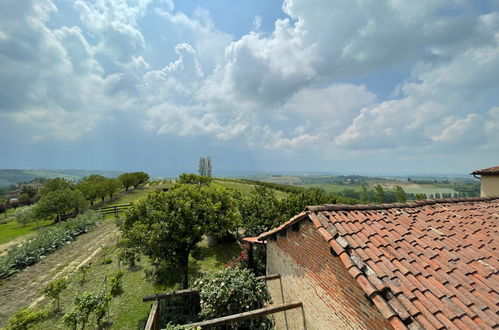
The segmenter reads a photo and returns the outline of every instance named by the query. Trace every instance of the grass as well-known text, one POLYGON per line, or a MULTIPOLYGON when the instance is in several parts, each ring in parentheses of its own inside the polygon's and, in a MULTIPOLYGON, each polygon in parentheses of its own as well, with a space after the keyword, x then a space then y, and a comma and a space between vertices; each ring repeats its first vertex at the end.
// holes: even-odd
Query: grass
POLYGON ((130 190, 123 195, 122 196, 111 203, 106 204, 103 206, 110 206, 124 204, 128 204, 131 202, 136 202, 146 197, 154 189, 148 188, 138 188, 140 189, 130 190))
MULTIPOLYGON (((230 188, 239 192, 244 196, 249 196, 252 191, 254 190, 255 186, 256 185, 241 182, 231 181, 222 180, 214 179, 211 184, 215 186, 223 186, 229 188, 230 188)), ((282 199, 289 195, 285 192, 277 190, 274 190, 275 194, 275 195, 278 199, 282 199)))
MULTIPOLYGON (((21 236, 34 233, 37 231, 36 222, 29 223, 24 226, 15 221, 11 221, 6 223, 0 224, 0 244, 3 244, 21 236)), ((39 221, 39 226, 41 227, 50 225, 53 222, 49 220, 39 221)))
MULTIPOLYGON (((142 303, 142 297, 146 295, 177 289, 177 288, 160 285, 155 285, 145 280, 145 269, 149 263, 144 258, 133 270, 120 266, 124 270, 123 283, 123 293, 113 298, 110 303, 110 329, 135 329, 144 323, 148 316, 152 303, 142 303)), ((102 250, 93 260, 86 276, 87 280, 84 284, 78 283, 78 272, 71 274, 69 278, 71 283, 61 296, 61 312, 54 314, 48 319, 34 326, 33 329, 66 329, 62 322, 62 315, 72 307, 74 296, 81 292, 101 290, 106 279, 111 276, 119 270, 118 257, 119 248, 112 246, 102 250), (112 262, 108 263, 109 258, 112 262)), ((225 263, 240 253, 239 246, 235 243, 211 247, 201 244, 199 257, 203 259, 190 258, 190 281, 193 282, 194 278, 211 271, 223 268, 225 263)), ((41 303, 52 311, 54 304, 47 299, 41 303)))
MULTIPOLYGON (((428 195, 438 193, 449 193, 453 194, 457 192, 454 189, 446 187, 446 185, 442 184, 430 184, 426 185, 418 184, 419 185, 413 184, 409 185, 406 183, 395 182, 389 184, 394 186, 399 185, 403 188, 406 193, 424 193, 428 195)), ((344 185, 324 183, 320 183, 318 184, 304 184, 299 186, 307 188, 313 187, 320 188, 330 193, 339 193, 346 190, 352 190, 358 192, 362 191, 360 185, 344 185)), ((373 186, 378 183, 375 182, 370 185, 368 189, 373 189, 373 186)), ((387 190, 393 190, 392 188, 387 190)))

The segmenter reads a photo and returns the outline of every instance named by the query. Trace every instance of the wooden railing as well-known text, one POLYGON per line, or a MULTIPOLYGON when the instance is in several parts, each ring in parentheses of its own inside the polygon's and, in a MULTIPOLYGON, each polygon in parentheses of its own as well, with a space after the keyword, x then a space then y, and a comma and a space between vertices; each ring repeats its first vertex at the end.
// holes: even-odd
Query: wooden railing
POLYGON ((187 324, 182 326, 182 328, 194 328, 199 327, 204 328, 216 326, 225 324, 238 322, 249 319, 255 318, 288 310, 297 308, 301 308, 303 306, 302 302, 292 302, 290 303, 280 304, 250 311, 231 315, 205 321, 187 324))
POLYGON ((119 205, 115 205, 106 207, 102 207, 97 210, 103 215, 112 214, 117 214, 122 213, 128 210, 128 208, 132 205, 130 204, 123 204, 119 205))
MULTIPOLYGON (((252 311, 231 315, 224 317, 186 325, 183 327, 187 328, 197 326, 206 327, 239 321, 279 312, 303 306, 301 302, 294 302, 291 303, 273 306, 268 307, 252 311), (204 322, 216 322, 212 324, 203 324, 204 322)), ((194 288, 190 289, 185 289, 172 292, 155 294, 146 296, 143 297, 143 302, 147 302, 154 301, 148 319, 145 330, 160 330, 160 300, 168 298, 188 295, 199 294, 199 290, 194 288)), ((280 278, 280 274, 272 274, 270 275, 260 276, 255 278, 258 280, 268 281, 280 278)))

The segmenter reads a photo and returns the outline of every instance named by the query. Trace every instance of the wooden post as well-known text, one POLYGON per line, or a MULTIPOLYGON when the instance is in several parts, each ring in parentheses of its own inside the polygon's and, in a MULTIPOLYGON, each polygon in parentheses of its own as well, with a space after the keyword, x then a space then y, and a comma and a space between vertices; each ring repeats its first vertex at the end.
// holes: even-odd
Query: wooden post
POLYGON ((159 307, 159 301, 155 301, 152 306, 146 325, 144 329, 147 330, 155 330, 159 329, 158 320, 156 315, 159 307))
POLYGON ((253 243, 250 242, 249 244, 248 251, 248 265, 251 271, 252 270, 254 274, 255 272, 254 259, 253 250, 253 243))

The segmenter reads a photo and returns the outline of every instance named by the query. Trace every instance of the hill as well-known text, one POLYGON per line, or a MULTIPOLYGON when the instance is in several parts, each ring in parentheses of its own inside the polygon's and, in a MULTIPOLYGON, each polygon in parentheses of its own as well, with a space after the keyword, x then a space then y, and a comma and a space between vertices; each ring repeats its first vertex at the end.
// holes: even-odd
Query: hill
POLYGON ((93 174, 99 174, 108 177, 118 177, 122 172, 115 171, 95 170, 77 170, 73 169, 51 170, 42 169, 32 170, 6 169, 0 169, 0 187, 5 187, 16 184, 31 181, 36 178, 49 178, 62 177, 66 179, 76 181, 86 176, 93 174))

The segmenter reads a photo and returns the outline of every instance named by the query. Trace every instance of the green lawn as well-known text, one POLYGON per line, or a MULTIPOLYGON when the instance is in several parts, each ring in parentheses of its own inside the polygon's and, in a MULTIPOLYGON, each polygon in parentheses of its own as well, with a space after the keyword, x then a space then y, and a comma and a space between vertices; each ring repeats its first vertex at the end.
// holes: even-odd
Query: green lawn
MULTIPOLYGON (((0 224, 0 244, 3 244, 20 236, 29 234, 37 232, 36 223, 30 223, 24 226, 20 224, 15 221, 11 221, 9 222, 0 224)), ((39 226, 45 226, 50 225, 53 221, 39 221, 39 226)))
MULTIPOLYGON (((146 321, 152 303, 142 303, 142 296, 173 290, 178 288, 152 284, 145 279, 145 269, 149 264, 144 258, 135 269, 131 270, 126 267, 120 266, 125 272, 123 278, 123 293, 113 298, 110 303, 110 329, 136 329, 146 321)), ((111 276, 120 268, 118 264, 118 254, 119 250, 115 245, 104 249, 93 260, 87 275, 87 281, 81 285, 78 281, 79 276, 78 272, 72 274, 69 278, 71 283, 61 296, 61 312, 34 326, 33 329, 66 329, 62 322, 62 315, 72 307, 74 296, 80 292, 100 290, 105 282, 105 278, 111 276), (113 260, 108 265, 105 260, 113 260)), ((193 282, 194 278, 211 271, 223 268, 225 263, 235 256, 239 255, 240 251, 239 246, 235 243, 211 247, 201 244, 200 255, 196 257, 202 259, 198 260, 190 257, 190 281, 193 282)), ((39 305, 49 309, 54 309, 48 298, 39 305)), ((92 328, 93 324, 87 327, 92 328)))

